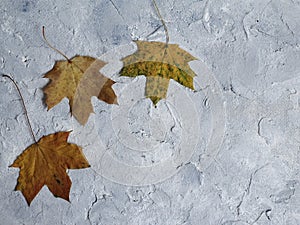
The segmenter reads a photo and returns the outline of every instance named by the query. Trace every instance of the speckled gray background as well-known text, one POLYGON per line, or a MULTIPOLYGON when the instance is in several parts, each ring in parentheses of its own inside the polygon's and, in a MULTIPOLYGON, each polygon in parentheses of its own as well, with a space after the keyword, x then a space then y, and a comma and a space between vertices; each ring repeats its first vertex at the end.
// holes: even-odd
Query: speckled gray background
MULTIPOLYGON (((51 43, 71 57, 77 54, 99 57, 108 52, 137 39, 163 41, 164 34, 160 21, 150 0, 114 1, 79 0, 73 1, 47 0, 2 0, 0 8, 0 72, 13 75, 23 93, 34 131, 38 137, 57 131, 74 129, 70 141, 83 145, 85 154, 92 164, 92 169, 68 171, 73 183, 70 194, 70 203, 54 197, 45 186, 28 208, 22 194, 14 191, 19 169, 7 168, 14 160, 32 141, 18 96, 11 83, 0 77, 0 224, 6 225, 31 224, 87 224, 110 225, 114 224, 161 225, 189 224, 194 225, 245 225, 249 224, 300 225, 300 154, 300 102, 299 98, 300 84, 300 0, 243 0, 202 0, 172 0, 158 1, 158 5, 169 29, 170 41, 178 44, 203 61, 212 72, 219 83, 223 101, 225 123, 222 144, 208 167, 202 169, 201 165, 205 164, 202 154, 201 145, 198 145, 192 158, 179 169, 177 174, 159 183, 142 187, 118 184, 99 175, 101 167, 97 168, 97 150, 108 144, 100 139, 99 135, 106 137, 106 124, 110 124, 112 107, 93 99, 96 112, 85 127, 81 127, 69 114, 68 102, 65 100, 48 112, 42 102, 43 95, 41 89, 48 81, 41 78, 61 56, 46 46, 41 35, 41 27, 45 24, 47 37, 51 43)), ((198 111, 205 111, 211 96, 207 95, 204 102, 199 96, 198 111)), ((219 108, 211 108, 211 115, 217 115, 219 108)), ((209 126, 199 127, 205 131, 209 126)), ((131 80, 126 79, 125 83, 130 84, 131 80)), ((201 75, 197 80, 201 85, 201 75)))

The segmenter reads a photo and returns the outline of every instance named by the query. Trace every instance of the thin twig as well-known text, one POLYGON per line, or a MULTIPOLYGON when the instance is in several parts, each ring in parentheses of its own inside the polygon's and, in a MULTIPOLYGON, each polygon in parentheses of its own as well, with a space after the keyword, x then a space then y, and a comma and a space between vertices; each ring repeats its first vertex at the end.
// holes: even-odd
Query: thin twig
POLYGON ((45 26, 43 26, 42 29, 42 33, 44 40, 49 47, 57 52, 61 55, 70 63, 71 61, 66 55, 51 45, 46 38, 45 33, 45 26))
POLYGON ((165 22, 163 18, 164 17, 162 17, 156 2, 155 0, 152 0, 158 15, 164 27, 166 38, 166 46, 168 45, 169 41, 169 36, 167 27, 165 22))
POLYGON ((17 84, 14 80, 13 78, 8 75, 4 74, 1 75, 4 77, 10 79, 13 83, 21 99, 22 104, 24 109, 26 119, 30 129, 32 137, 33 137, 35 143, 37 143, 37 141, 32 128, 29 118, 27 110, 25 104, 24 99, 19 88, 17 84))

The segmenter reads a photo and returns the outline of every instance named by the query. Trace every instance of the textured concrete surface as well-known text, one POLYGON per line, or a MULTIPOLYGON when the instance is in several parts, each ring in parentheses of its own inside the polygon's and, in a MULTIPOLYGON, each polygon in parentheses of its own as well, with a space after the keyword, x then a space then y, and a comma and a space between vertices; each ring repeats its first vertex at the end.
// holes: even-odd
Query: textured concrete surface
POLYGON ((199 76, 195 79, 196 93, 191 92, 172 81, 167 101, 162 101, 155 110, 142 96, 145 78, 118 78, 117 73, 122 65, 118 60, 134 51, 133 39, 164 41, 164 33, 160 21, 150 0, 133 1, 109 0, 86 0, 66 1, 2 0, 0 8, 0 72, 13 75, 23 93, 35 134, 39 137, 57 131, 74 129, 69 141, 82 145, 92 168, 68 171, 73 183, 70 194, 70 203, 53 196, 45 186, 29 207, 20 192, 14 191, 19 170, 8 167, 14 160, 32 141, 18 95, 10 82, 0 77, 0 223, 4 225, 33 224, 74 224, 79 225, 104 224, 172 225, 176 224, 203 225, 300 225, 300 220, 300 149, 300 99, 300 0, 262 0, 258 1, 218 0, 173 0, 157 1, 169 30, 171 44, 175 42, 201 60, 190 64, 199 76), (70 57, 79 54, 103 58, 110 64, 102 71, 117 82, 114 87, 120 99, 120 106, 109 106, 93 98, 95 112, 85 127, 80 126, 69 114, 68 100, 64 100, 48 112, 42 102, 43 95, 41 89, 48 81, 41 77, 62 57, 45 45, 41 33, 42 24, 46 26, 46 33, 50 42, 70 57), (111 158, 124 162, 129 166, 121 170, 118 164, 112 164, 111 158), (164 165, 158 170, 153 165, 164 165), (152 169, 143 172, 147 166, 152 169), (169 161, 174 164, 162 164, 169 161))

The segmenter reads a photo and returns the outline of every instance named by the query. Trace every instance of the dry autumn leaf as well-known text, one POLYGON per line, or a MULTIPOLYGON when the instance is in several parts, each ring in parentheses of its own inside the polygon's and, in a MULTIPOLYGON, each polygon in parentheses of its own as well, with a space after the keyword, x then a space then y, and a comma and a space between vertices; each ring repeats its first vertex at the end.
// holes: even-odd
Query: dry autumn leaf
POLYGON ((99 99, 109 104, 117 104, 117 98, 112 87, 115 82, 98 71, 104 67, 106 63, 93 57, 85 56, 76 56, 70 59, 63 53, 52 46, 47 40, 45 36, 45 29, 43 26, 42 32, 44 39, 48 46, 63 56, 66 60, 57 61, 52 69, 43 76, 48 79, 49 77, 50 81, 43 89, 45 96, 45 100, 48 110, 56 105, 65 97, 69 99, 70 110, 72 115, 83 125, 87 122, 90 114, 94 112, 91 102, 91 97, 95 96, 99 99))
POLYGON ((66 171, 68 169, 78 169, 91 167, 83 154, 81 147, 67 142, 70 132, 58 132, 43 137, 36 143, 30 146, 20 155, 17 158, 11 166, 20 168, 20 172, 15 190, 21 191, 29 205, 44 185, 46 185, 55 197, 59 197, 69 201, 69 194, 71 185, 71 181, 66 171))
POLYGON ((160 100, 167 97, 166 96, 170 79, 173 79, 184 86, 194 90, 193 81, 194 73, 188 64, 188 62, 198 59, 182 49, 176 44, 169 44, 158 42, 136 41, 138 49, 135 53, 122 59, 124 65, 120 73, 121 76, 126 76, 133 77, 141 75, 146 75, 146 86, 145 95, 150 98, 155 105, 160 100))
POLYGON ((48 109, 50 109, 61 101, 66 96, 69 100, 70 110, 72 115, 83 125, 87 122, 90 114, 94 112, 91 102, 91 97, 96 95, 99 99, 111 104, 116 104, 117 102, 116 96, 112 87, 115 82, 101 74, 99 71, 106 63, 100 60, 87 56, 76 56, 68 60, 57 61, 52 70, 46 73, 44 77, 50 79, 50 81, 43 90, 46 96, 45 101, 48 109))

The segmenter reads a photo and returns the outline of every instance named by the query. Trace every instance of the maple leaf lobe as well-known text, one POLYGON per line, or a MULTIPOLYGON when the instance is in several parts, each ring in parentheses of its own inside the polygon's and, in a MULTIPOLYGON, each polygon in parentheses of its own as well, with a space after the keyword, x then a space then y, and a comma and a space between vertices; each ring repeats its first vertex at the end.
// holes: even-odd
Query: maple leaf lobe
POLYGON ((15 167, 20 168, 20 172, 15 190, 21 191, 25 198, 28 205, 30 205, 32 201, 45 184, 55 197, 59 197, 69 201, 69 194, 72 183, 66 171, 68 169, 78 169, 90 167, 89 163, 84 156, 81 147, 67 142, 70 132, 57 132, 43 137, 38 142, 31 145, 20 155, 17 158, 10 167, 15 167))

